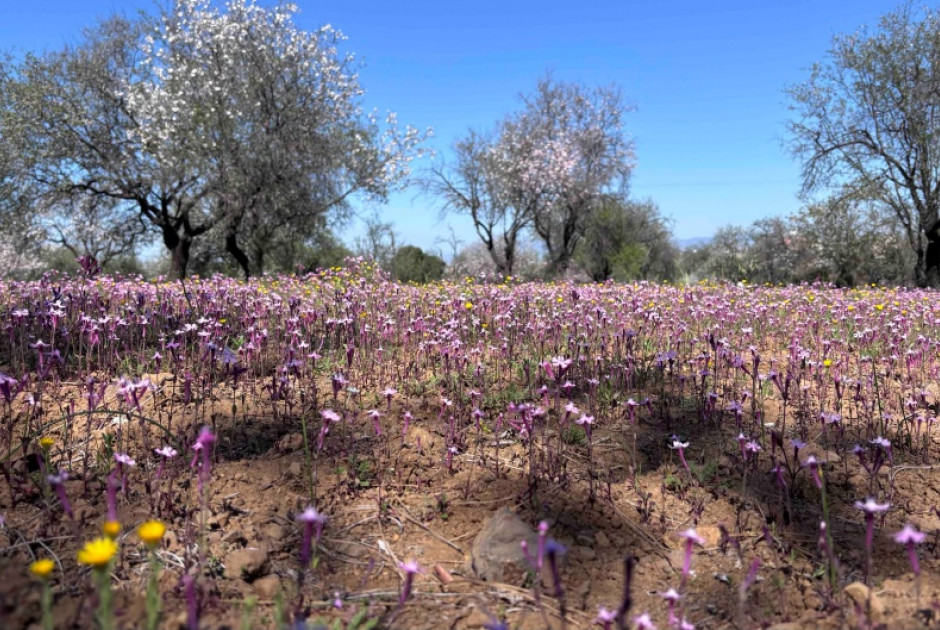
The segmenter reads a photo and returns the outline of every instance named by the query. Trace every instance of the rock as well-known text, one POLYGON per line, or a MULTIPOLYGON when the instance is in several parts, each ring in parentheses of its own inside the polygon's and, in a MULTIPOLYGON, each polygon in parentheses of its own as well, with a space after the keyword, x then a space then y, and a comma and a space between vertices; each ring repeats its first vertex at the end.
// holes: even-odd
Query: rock
POLYGON ((262 527, 261 533, 265 538, 273 543, 278 545, 282 544, 287 537, 287 530, 283 525, 274 522, 270 522, 262 527))
MULTIPOLYGON (((884 618, 884 605, 880 598, 875 594, 870 592, 869 588, 861 582, 855 582, 845 587, 844 592, 861 611, 863 615, 870 616, 870 620, 873 625, 880 625, 884 618), (871 608, 869 612, 869 595, 871 608)), ((853 625, 860 626, 861 624, 857 622, 853 625)))
POLYGON ((357 541, 336 541, 332 543, 332 547, 335 552, 354 558, 360 558, 368 555, 370 549, 357 541))
POLYGON ((230 514, 226 511, 214 515, 209 518, 208 524, 211 529, 224 529, 228 525, 230 518, 230 514))
POLYGON ((277 595, 281 588, 280 578, 276 575, 267 575, 256 580, 252 585, 254 590, 261 599, 266 600, 273 600, 277 595))
POLYGON ((501 508, 484 522, 482 529, 475 539, 471 548, 470 569, 478 578, 487 581, 506 582, 505 575, 510 568, 514 574, 521 571, 523 575, 531 569, 521 548, 520 542, 525 541, 531 553, 536 553, 538 542, 538 534, 508 508, 501 508))
POLYGON ((247 581, 251 581, 261 576, 266 572, 269 562, 269 554, 265 549, 251 548, 246 548, 231 552, 226 558, 225 563, 225 575, 230 579, 244 579, 247 581))
POLYGON ((279 441, 277 445, 278 451, 284 453, 300 450, 303 446, 303 436, 299 433, 291 433, 283 436, 279 441))
POLYGON ((299 462, 294 462, 289 465, 288 471, 288 475, 294 477, 301 477, 303 474, 303 465, 299 462))
POLYGON ((607 548, 611 546, 611 542, 607 536, 603 531, 598 531, 594 538, 595 543, 598 548, 607 548))
POLYGON ((477 628, 482 628, 489 624, 491 624, 493 620, 492 616, 476 607, 470 614, 463 618, 464 627, 476 629, 477 628))
POLYGON ((243 544, 247 541, 244 536, 240 530, 236 529, 232 529, 225 533, 222 537, 220 542, 234 545, 239 543, 243 544))
POLYGON ((596 559, 596 552, 591 547, 583 546, 573 546, 570 551, 573 558, 588 562, 596 559))

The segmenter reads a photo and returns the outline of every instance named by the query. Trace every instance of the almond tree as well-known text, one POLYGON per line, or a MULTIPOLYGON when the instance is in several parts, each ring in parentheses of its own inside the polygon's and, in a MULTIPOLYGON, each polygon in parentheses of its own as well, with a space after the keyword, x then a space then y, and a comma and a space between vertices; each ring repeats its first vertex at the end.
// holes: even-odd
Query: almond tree
POLYGON ((285 234, 303 234, 321 225, 324 215, 347 208, 353 196, 360 193, 381 198, 408 175, 408 162, 419 153, 420 134, 412 128, 399 129, 392 113, 382 122, 361 108, 362 91, 353 58, 338 51, 342 33, 328 26, 309 33, 294 25, 295 7, 285 4, 267 10, 248 0, 230 0, 222 9, 208 0, 177 0, 160 17, 129 20, 116 16, 87 31, 78 46, 42 56, 27 56, 6 85, 12 105, 0 123, 0 136, 21 148, 22 166, 49 199, 91 194, 119 201, 129 224, 136 216, 144 220, 172 254, 175 273, 185 275, 194 239, 218 238, 246 274, 263 270, 265 252, 285 234))
POLYGON ((504 118, 492 133, 471 132, 454 145, 455 161, 433 170, 425 186, 444 201, 444 210, 468 215, 499 272, 511 275, 515 264, 515 252, 522 235, 531 229, 542 242, 547 250, 550 273, 564 273, 568 267, 591 215, 609 193, 624 193, 633 162, 633 143, 624 135, 622 118, 627 109, 618 90, 611 88, 589 88, 579 84, 560 82, 549 76, 540 81, 534 94, 522 97, 523 109, 504 118))
POLYGON ((527 145, 517 176, 511 177, 517 186, 539 194, 540 201, 533 214, 533 228, 547 250, 550 273, 565 273, 584 233, 588 220, 610 193, 626 196, 628 179, 635 159, 633 142, 625 135, 622 118, 628 109, 619 90, 613 87, 589 88, 580 84, 560 82, 549 76, 540 81, 534 95, 524 97, 524 109, 511 123, 507 139, 510 143, 527 145))
POLYGON ((854 33, 835 37, 826 60, 813 66, 808 80, 788 89, 795 117, 789 126, 792 133, 791 149, 802 162, 803 192, 807 194, 831 187, 840 195, 865 196, 895 215, 916 258, 915 277, 919 286, 940 285, 940 14, 927 8, 921 15, 908 4, 882 18, 877 29, 860 29, 854 33))

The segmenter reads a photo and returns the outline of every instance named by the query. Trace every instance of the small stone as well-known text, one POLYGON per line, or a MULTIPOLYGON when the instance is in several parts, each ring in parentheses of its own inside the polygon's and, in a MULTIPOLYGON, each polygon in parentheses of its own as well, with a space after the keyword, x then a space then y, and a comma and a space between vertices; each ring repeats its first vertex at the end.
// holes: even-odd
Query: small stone
POLYGON ((298 477, 302 476, 303 472, 303 467, 301 463, 297 462, 290 463, 288 470, 288 475, 294 477, 298 477))
POLYGON ((598 531, 594 538, 595 543, 598 548, 607 548, 611 546, 610 540, 607 536, 603 531, 598 531))
MULTIPOLYGON (((863 614, 870 614, 872 625, 880 625, 884 617, 884 605, 880 598, 875 594, 870 592, 869 588, 861 582, 855 582, 845 587, 844 592, 852 601, 857 606, 862 610, 863 614), (871 605, 870 612, 868 607, 869 603, 869 596, 871 605)), ((856 622, 856 626, 861 625, 856 622)))
POLYGON ((596 552, 592 548, 585 546, 576 546, 571 549, 572 556, 576 559, 588 562, 596 559, 596 552))
POLYGON ((252 585, 253 589, 260 598, 264 600, 273 600, 277 595, 281 588, 280 578, 276 575, 271 574, 257 579, 252 585))
POLYGON ((264 525, 261 531, 264 538, 277 544, 282 544, 287 537, 287 531, 285 527, 279 523, 269 522, 268 524, 264 525))
POLYGON ((278 443, 277 446, 278 451, 285 453, 297 451, 303 447, 303 436, 299 433, 291 433, 282 437, 278 443))
POLYGON ((241 531, 236 529, 232 529, 225 533, 222 537, 220 542, 234 545, 237 544, 243 544, 247 541, 241 531))
POLYGON ((269 554, 265 549, 253 548, 246 548, 234 551, 227 556, 225 562, 225 575, 230 579, 243 579, 250 581, 261 576, 266 572, 269 562, 269 554))

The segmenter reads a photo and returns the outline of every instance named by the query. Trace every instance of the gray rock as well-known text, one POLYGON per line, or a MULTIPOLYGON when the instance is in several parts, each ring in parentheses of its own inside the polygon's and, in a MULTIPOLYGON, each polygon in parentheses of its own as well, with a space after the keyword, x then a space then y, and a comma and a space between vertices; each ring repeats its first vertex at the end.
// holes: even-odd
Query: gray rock
POLYGON ((480 579, 487 581, 507 582, 507 573, 512 573, 514 577, 527 573, 531 569, 521 548, 521 542, 526 541, 531 555, 537 552, 538 534, 508 508, 502 508, 485 520, 482 529, 475 539, 471 548, 470 569, 480 579))
POLYGON ((269 555, 266 549, 246 548, 231 552, 225 559, 225 575, 230 579, 243 579, 247 581, 251 581, 265 574, 269 563, 269 555))

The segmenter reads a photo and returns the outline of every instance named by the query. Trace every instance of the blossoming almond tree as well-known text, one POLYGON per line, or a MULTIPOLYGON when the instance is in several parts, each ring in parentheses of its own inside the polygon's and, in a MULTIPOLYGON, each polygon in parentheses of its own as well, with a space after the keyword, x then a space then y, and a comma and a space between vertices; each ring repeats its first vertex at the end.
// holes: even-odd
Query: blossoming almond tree
POLYGON ((547 252, 550 272, 565 273, 585 231, 588 220, 603 199, 611 194, 625 195, 627 181, 634 162, 633 143, 624 132, 622 118, 628 109, 616 88, 589 88, 580 84, 558 81, 549 76, 540 80, 534 94, 522 97, 523 107, 498 123, 493 133, 471 132, 454 145, 455 161, 432 169, 424 187, 442 200, 444 210, 469 215, 498 272, 512 275, 517 245, 529 229, 541 241, 547 252))
POLYGON ((409 174, 409 161, 419 154, 423 135, 413 128, 399 129, 393 113, 382 122, 361 108, 361 89, 352 56, 340 54, 341 33, 328 25, 312 32, 299 29, 292 20, 297 9, 286 3, 267 10, 248 0, 231 0, 221 8, 207 0, 177 0, 162 15, 130 21, 116 16, 87 31, 79 46, 41 57, 28 56, 3 85, 11 100, 0 121, 0 134, 11 139, 23 155, 20 166, 49 198, 91 194, 121 201, 129 222, 139 217, 159 236, 172 255, 175 273, 184 276, 195 238, 218 238, 246 274, 263 269, 265 248, 285 233, 311 233, 329 212, 345 208, 352 195, 359 193, 381 198, 409 174))

